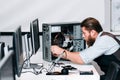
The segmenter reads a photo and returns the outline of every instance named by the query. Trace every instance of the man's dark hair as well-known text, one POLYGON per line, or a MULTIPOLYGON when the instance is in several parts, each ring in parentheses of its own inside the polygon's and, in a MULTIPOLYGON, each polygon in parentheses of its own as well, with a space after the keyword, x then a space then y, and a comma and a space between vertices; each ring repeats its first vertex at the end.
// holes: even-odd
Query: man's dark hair
POLYGON ((81 27, 85 27, 86 29, 90 31, 90 30, 94 30, 99 33, 99 32, 103 31, 103 30, 98 20, 94 19, 96 18, 88 17, 90 18, 87 18, 81 22, 81 27))

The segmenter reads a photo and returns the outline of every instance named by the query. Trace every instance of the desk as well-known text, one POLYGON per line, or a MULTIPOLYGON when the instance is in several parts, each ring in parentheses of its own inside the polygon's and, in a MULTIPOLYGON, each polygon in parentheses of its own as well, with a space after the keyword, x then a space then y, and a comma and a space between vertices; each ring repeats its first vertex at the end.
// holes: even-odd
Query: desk
MULTIPOLYGON (((20 80, 100 80, 100 77, 93 65, 80 65, 74 64, 70 63, 72 64, 64 64, 66 65, 70 65, 77 68, 77 70, 73 72, 74 71, 70 71, 69 74, 70 75, 46 75, 46 72, 42 72, 42 74, 36 75, 32 73, 28 72, 29 73, 23 73, 20 75, 22 76, 17 79, 20 80), (92 70, 93 71, 93 75, 81 75, 80 76, 79 71, 89 71, 92 70)), ((60 69, 60 67, 55 67, 55 72, 56 70, 59 71, 60 69)))
MULTIPOLYGON (((93 65, 81 65, 75 64, 71 62, 67 61, 61 61, 65 64, 63 65, 70 65, 78 69, 75 71, 71 71, 70 70, 69 75, 46 75, 46 72, 42 72, 42 74, 36 75, 32 73, 28 72, 29 73, 23 73, 22 72, 21 77, 17 78, 17 80, 100 80, 100 77, 98 73, 94 67, 93 65), (93 71, 93 75, 81 75, 80 76, 79 71, 91 71, 92 70, 93 71)), ((42 60, 41 60, 44 65, 44 67, 48 69, 50 65, 50 63, 46 61, 42 60)), ((55 70, 56 71, 60 71, 61 69, 61 67, 55 67, 54 71, 55 70)))

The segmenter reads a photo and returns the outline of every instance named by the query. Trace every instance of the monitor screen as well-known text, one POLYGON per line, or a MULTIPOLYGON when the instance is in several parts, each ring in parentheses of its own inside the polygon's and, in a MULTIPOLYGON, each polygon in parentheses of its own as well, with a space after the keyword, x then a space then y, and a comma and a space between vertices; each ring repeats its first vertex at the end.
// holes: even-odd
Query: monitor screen
POLYGON ((10 53, 6 55, 5 55, 1 61, 0 62, 0 80, 15 80, 15 74, 13 64, 13 59, 12 54, 13 56, 13 51, 12 50, 8 52, 10 53))
POLYGON ((22 40, 22 36, 21 27, 18 27, 13 34, 13 44, 14 54, 14 58, 13 56, 14 60, 15 71, 19 78, 19 76, 20 76, 23 65, 24 61, 23 57, 23 53, 22 40))
POLYGON ((0 61, 4 56, 4 49, 5 45, 4 42, 0 42, 0 61))
POLYGON ((39 32, 39 23, 38 19, 35 19, 30 25, 30 30, 31 38, 32 50, 32 54, 35 54, 38 50, 40 46, 39 32))

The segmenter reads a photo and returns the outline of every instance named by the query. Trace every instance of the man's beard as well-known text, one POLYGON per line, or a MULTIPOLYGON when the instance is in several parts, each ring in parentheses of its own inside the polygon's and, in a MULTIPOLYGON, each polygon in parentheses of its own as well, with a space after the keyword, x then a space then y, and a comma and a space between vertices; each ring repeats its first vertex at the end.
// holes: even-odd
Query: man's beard
POLYGON ((95 39, 91 38, 91 37, 90 35, 88 41, 86 41, 88 46, 89 47, 93 45, 95 41, 95 39))

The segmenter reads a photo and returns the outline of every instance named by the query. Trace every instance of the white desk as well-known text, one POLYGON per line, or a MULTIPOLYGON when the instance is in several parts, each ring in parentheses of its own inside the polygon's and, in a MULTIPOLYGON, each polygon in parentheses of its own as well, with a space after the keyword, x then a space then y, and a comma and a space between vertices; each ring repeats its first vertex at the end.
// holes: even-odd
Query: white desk
MULTIPOLYGON (((75 72, 71 71, 70 70, 69 75, 46 75, 46 72, 41 73, 43 74, 36 75, 32 73, 28 72, 29 73, 23 73, 20 75, 22 76, 17 79, 20 80, 100 80, 100 77, 93 65, 84 65, 70 64, 72 66, 77 68, 78 70, 74 71, 75 72), (81 75, 79 74, 79 69, 81 71, 88 71, 92 70, 93 71, 93 75, 81 75)), ((55 67, 55 72, 56 70, 59 71, 62 69, 60 67, 55 67)))
MULTIPOLYGON (((69 74, 70 75, 46 75, 46 72, 42 72, 42 74, 36 75, 32 73, 28 72, 29 73, 23 73, 22 72, 21 77, 17 78, 17 80, 100 80, 100 77, 98 73, 94 67, 93 65, 82 65, 74 64, 68 61, 66 61, 62 63, 65 63, 65 65, 70 65, 76 68, 77 68, 77 70, 73 72, 74 71, 70 71, 69 74), (81 75, 80 76, 79 71, 91 71, 92 70, 93 71, 93 75, 81 75)), ((38 60, 36 57, 37 61, 43 61, 41 62, 45 65, 43 66, 48 69, 50 65, 50 63, 43 60, 38 60)), ((61 67, 55 67, 55 69, 53 70, 57 71, 61 71, 61 67)), ((33 56, 34 58, 35 60, 35 56, 33 56)), ((35 62, 34 60, 33 62, 35 62)))

